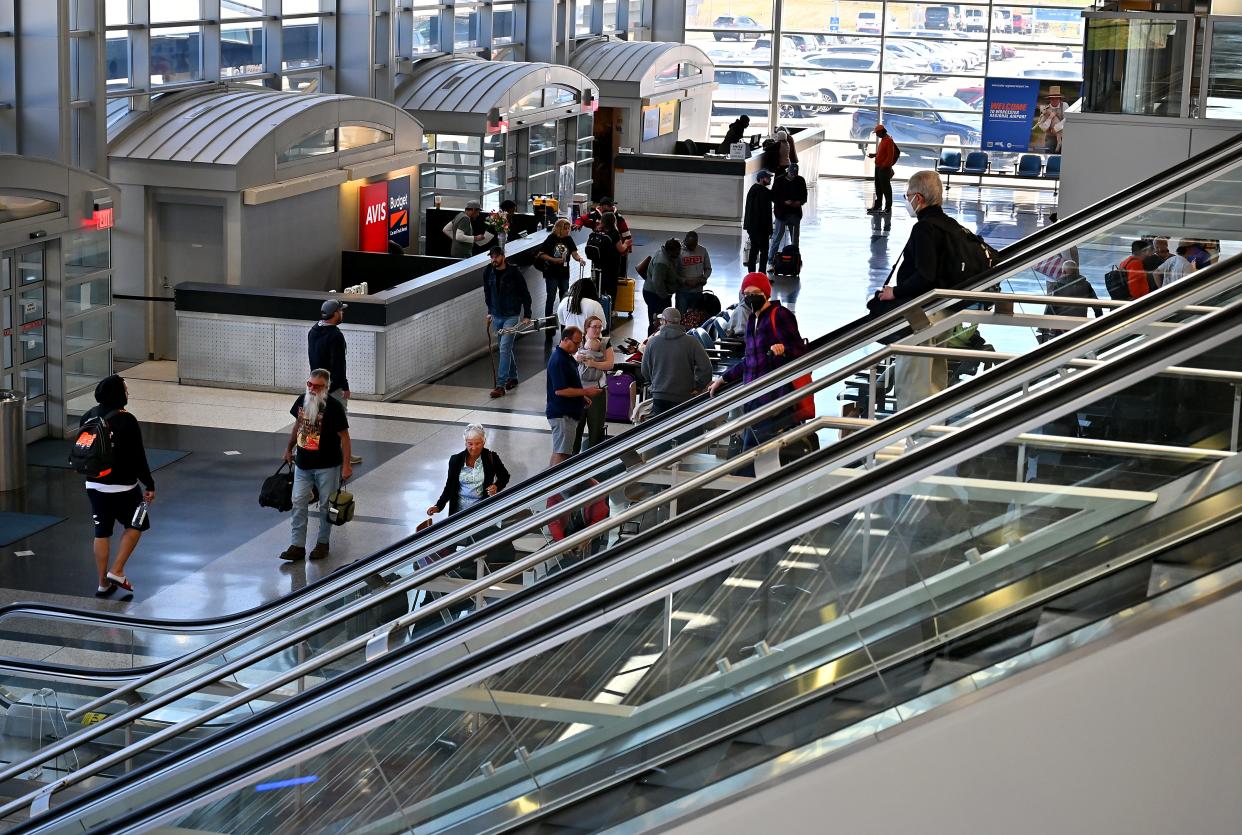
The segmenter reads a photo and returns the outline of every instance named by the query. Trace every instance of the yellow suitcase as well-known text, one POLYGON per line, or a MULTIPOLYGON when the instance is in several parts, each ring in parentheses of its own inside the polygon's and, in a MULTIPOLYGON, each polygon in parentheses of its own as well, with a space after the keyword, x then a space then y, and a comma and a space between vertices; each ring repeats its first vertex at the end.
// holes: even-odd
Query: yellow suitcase
POLYGON ((618 281, 617 291, 613 303, 613 313, 625 313, 632 318, 635 307, 636 280, 626 277, 620 277, 618 281))

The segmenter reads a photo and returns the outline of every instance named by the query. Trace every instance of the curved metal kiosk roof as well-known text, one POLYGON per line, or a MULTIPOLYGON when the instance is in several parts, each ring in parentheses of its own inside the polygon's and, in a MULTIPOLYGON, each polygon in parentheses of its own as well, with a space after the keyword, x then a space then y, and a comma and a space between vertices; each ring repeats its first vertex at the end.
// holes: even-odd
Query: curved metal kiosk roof
MULTIPOLYGON (((492 61, 473 57, 445 57, 419 63, 412 73, 399 77, 394 101, 417 119, 427 132, 481 134, 486 131, 488 115, 494 108, 504 120, 516 104, 528 95, 547 87, 564 87, 576 92, 579 104, 542 107, 550 114, 558 111, 581 112, 581 103, 588 92, 591 98, 598 96, 598 88, 589 77, 571 67, 537 62, 492 61)), ((533 122, 538 111, 531 110, 533 122)))
POLYGON ((610 99, 667 96, 671 91, 689 89, 714 82, 714 64, 702 49, 682 43, 629 41, 601 38, 584 43, 574 51, 570 58, 570 66, 579 70, 599 85, 602 97, 610 99), (699 75, 659 77, 669 68, 681 64, 690 64, 700 69, 699 75))
POLYGON ((109 155, 112 163, 111 174, 118 182, 222 190, 242 190, 345 168, 349 179, 422 161, 422 130, 418 122, 402 109, 378 100, 349 96, 232 88, 215 85, 160 96, 149 111, 129 113, 109 126, 109 155), (342 126, 358 126, 382 131, 368 136, 382 140, 341 150, 338 141, 316 139, 342 126), (318 143, 308 154, 292 154, 288 151, 309 140, 318 143))

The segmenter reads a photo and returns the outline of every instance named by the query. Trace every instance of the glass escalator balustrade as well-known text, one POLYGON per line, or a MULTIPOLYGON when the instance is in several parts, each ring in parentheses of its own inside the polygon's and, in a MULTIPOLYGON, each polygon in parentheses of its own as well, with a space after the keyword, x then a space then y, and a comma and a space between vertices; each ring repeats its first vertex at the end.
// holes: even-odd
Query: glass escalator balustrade
MULTIPOLYGON (((368 832, 476 832, 511 825, 593 788, 597 794, 586 810, 570 808, 546 825, 560 829, 598 832, 800 747, 826 740, 824 748, 848 744, 1007 675, 1006 661, 1020 661, 1039 646, 1236 561, 1234 550, 1220 547, 1227 535, 1199 513, 1207 539, 1182 543, 1182 530, 1159 537, 1160 499, 1194 492, 1211 502, 1205 470, 1235 487, 1216 509, 1239 523, 1236 485, 1242 480, 1235 454, 1204 438, 1149 438, 1150 423, 1129 424, 1102 451, 1060 431, 1085 411, 1110 411, 1123 398, 1168 397, 1184 380, 1165 369, 1033 427, 980 448, 976 455, 857 506, 832 504, 819 520, 790 538, 779 532, 779 516, 758 516, 768 498, 749 508, 757 518, 773 518, 770 540, 754 546, 758 553, 701 581, 678 587, 664 600, 625 609, 600 626, 557 640, 540 653, 175 819, 177 826, 213 831, 296 832, 298 828, 364 828, 368 832), (296 780, 313 776, 314 784, 293 792, 296 780)), ((1242 342, 1233 340, 1177 367, 1237 368, 1242 342)), ((843 474, 815 470, 802 494, 827 496, 843 474)), ((1242 333, 1242 315, 1234 311, 1234 333, 1242 333)))
MULTIPOLYGON (((815 447, 822 448, 902 405, 892 354, 914 349, 831 345, 812 363, 817 421, 787 430, 778 446, 743 452, 740 439, 757 420, 785 412, 796 397, 785 388, 784 402, 761 404, 765 398, 738 398, 733 409, 679 433, 675 440, 651 441, 634 451, 625 445, 551 497, 543 496, 508 508, 491 530, 475 530, 393 564, 383 572, 195 664, 144 684, 136 693, 139 709, 129 708, 120 700, 103 705, 80 702, 113 719, 110 732, 122 730, 125 722, 155 727, 214 711, 191 736, 195 738, 237 716, 268 709, 293 694, 332 679, 408 642, 426 642, 430 633, 584 562, 596 561, 627 542, 656 533, 665 522, 752 483, 753 474, 768 477, 815 447), (578 529, 586 519, 605 515, 607 519, 584 533, 578 529), (857 404, 842 417, 842 397, 857 404), (675 441, 683 441, 671 459, 663 458, 675 441), (497 578, 485 585, 475 582, 480 573, 497 578)), ((1087 320, 1061 312, 1049 318, 1044 304, 1016 295, 1013 316, 979 310, 937 314, 935 323, 904 341, 954 349, 950 355, 913 357, 915 362, 943 364, 947 379, 968 380, 1006 356, 1024 354, 1048 336, 1039 332, 1071 329, 1087 320), (977 351, 979 339, 998 349, 977 351)), ((1225 196, 1236 203, 1238 163, 1187 184, 1170 183, 1158 201, 1138 212, 1118 213, 1077 237, 1075 250, 1062 253, 1090 267, 1118 257, 1125 240, 1171 229, 1171 218, 1202 219, 1218 216, 1225 196)), ((1140 332, 1123 334, 1061 370, 1068 376, 1090 367, 1092 359, 1133 349, 1150 337, 1206 314, 1182 309, 1140 332)), ((1032 498, 1040 512, 1013 512, 1014 520, 993 526, 988 535, 1010 536, 1058 521, 1067 508, 1032 498)), ((908 446, 939 437, 977 415, 1023 395, 1022 391, 1002 391, 938 426, 929 426, 902 442, 908 446)), ((1036 438, 1018 445, 1011 475, 1036 480, 1041 466, 1063 452, 1036 438)), ((1015 294, 1043 295, 1049 291, 1032 258, 1002 275, 1002 288, 1015 294)), ((880 529, 894 521, 892 507, 879 507, 862 518, 873 530, 853 541, 865 552, 881 548, 880 529)), ((832 474, 833 484, 901 452, 900 444, 832 474)), ((103 753, 89 725, 80 728, 79 761, 88 765, 103 753)), ((1096 429, 1088 416, 1086 434, 1124 444, 1124 435, 1105 414, 1096 429)), ((679 630, 711 627, 695 608, 679 608, 679 630)), ((1081 420, 1077 431, 1049 432, 1063 447, 1084 434, 1081 420)), ((854 593, 865 599, 888 582, 883 575, 854 593)), ((931 502, 951 502, 959 485, 948 483, 931 502)), ((121 754, 102 773, 122 773, 131 763, 121 754)), ((1238 252, 1238 242, 1219 238, 1220 252, 1238 252)), ((1210 378, 1194 381, 1211 388, 1234 383, 1210 378)), ((792 577, 779 594, 800 593, 792 577)), ((1025 385, 1028 392, 1047 384, 1035 379, 1025 385)), ((134 761, 151 759, 149 752, 134 752, 134 761)), ((1196 227, 1182 226, 1179 235, 1189 236, 1196 227)), ((734 583, 763 582, 743 576, 734 583)))

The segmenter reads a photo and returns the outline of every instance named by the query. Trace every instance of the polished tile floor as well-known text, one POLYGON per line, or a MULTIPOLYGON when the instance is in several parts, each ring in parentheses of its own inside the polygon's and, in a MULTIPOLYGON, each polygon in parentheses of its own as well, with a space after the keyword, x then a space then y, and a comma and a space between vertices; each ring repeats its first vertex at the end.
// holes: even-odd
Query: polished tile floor
MULTIPOLYGON (((63 516, 66 520, 0 549, 0 604, 29 600, 171 618, 204 617, 241 611, 284 594, 412 533, 443 484, 445 459, 462 447, 462 430, 467 423, 481 423, 517 482, 546 467, 549 445, 544 417, 546 342, 537 333, 518 340, 518 361, 523 383, 502 399, 489 399, 491 364, 483 357, 433 383, 415 387, 394 403, 353 402, 350 417, 355 450, 366 458, 350 483, 358 501, 358 518, 334 533, 331 557, 321 562, 289 565, 275 558, 288 542, 289 517, 257 506, 260 481, 276 468, 289 427, 290 395, 178 386, 172 363, 144 363, 124 371, 131 389, 131 411, 141 420, 147 446, 190 451, 188 456, 156 472, 158 493, 151 524, 127 570, 137 589, 132 601, 95 600, 89 511, 79 478, 69 470, 30 466, 25 490, 0 495, 0 510, 63 516)), ((796 311, 804 337, 813 338, 861 316, 866 298, 884 281, 914 221, 900 209, 886 220, 865 215, 870 183, 825 179, 818 184, 802 230, 804 269, 800 282, 776 285, 776 294, 796 311)), ((954 186, 945 209, 1000 248, 1044 226, 1055 205, 1049 192, 954 186)), ((726 305, 736 298, 743 273, 740 230, 706 220, 630 217, 637 245, 632 265, 670 236, 695 229, 711 253, 714 269, 709 285, 726 305)), ((646 311, 639 296, 634 318, 617 326, 613 339, 645 336, 646 311)), ((465 304, 482 305, 482 297, 461 300, 465 304)))

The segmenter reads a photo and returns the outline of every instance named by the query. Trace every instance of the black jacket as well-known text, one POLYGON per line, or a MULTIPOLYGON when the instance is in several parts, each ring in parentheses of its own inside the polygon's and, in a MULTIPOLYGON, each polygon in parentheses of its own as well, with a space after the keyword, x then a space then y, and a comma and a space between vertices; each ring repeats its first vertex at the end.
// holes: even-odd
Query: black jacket
POLYGON ((953 268, 952 255, 944 228, 936 223, 952 223, 939 205, 923 207, 918 213, 918 219, 902 252, 900 265, 895 276, 894 294, 897 301, 904 302, 922 295, 935 289, 952 287, 958 276, 953 268))
MULTIPOLYGON (((460 483, 459 478, 467 453, 463 450, 449 457, 447 477, 443 491, 435 505, 442 510, 447 506, 451 515, 459 510, 460 483)), ((510 475, 500 458, 495 452, 485 448, 481 454, 484 471, 483 490, 495 483, 498 490, 504 489, 510 481, 510 475)))
POLYGON ((99 383, 96 388, 96 398, 99 404, 86 412, 80 419, 80 426, 94 416, 104 416, 115 410, 120 410, 106 421, 112 434, 114 460, 113 467, 107 475, 94 479, 95 483, 114 485, 131 485, 140 481, 148 490, 155 491, 155 486, 146 457, 139 424, 133 415, 123 410, 127 402, 122 377, 112 375, 99 383))
POLYGON ((508 317, 520 315, 527 319, 532 318, 531 299, 524 275, 518 267, 506 262, 505 269, 498 274, 496 268, 489 263, 483 270, 483 283, 488 313, 494 317, 508 317))
POLYGON ((786 219, 801 219, 803 215, 803 206, 792 207, 784 205, 785 200, 798 200, 804 205, 808 196, 806 180, 800 175, 796 175, 791 181, 785 174, 775 178, 772 188, 772 196, 775 217, 786 219))
POLYGON ((759 236, 770 236, 773 229, 773 201, 772 192, 766 187, 758 183, 754 183, 747 192, 743 220, 743 229, 752 235, 759 236))
POLYGON ((346 344, 344 336, 338 327, 334 325, 316 324, 308 330, 308 353, 310 370, 322 368, 328 370, 331 376, 329 391, 351 390, 346 374, 346 344))

